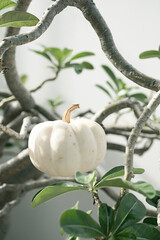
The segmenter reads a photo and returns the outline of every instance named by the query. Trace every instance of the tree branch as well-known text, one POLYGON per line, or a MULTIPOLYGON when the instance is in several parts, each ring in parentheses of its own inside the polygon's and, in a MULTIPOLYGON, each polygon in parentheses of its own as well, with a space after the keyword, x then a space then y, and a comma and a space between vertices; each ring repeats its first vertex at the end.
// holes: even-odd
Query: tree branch
POLYGON ((101 45, 103 51, 107 57, 118 70, 129 79, 141 86, 147 88, 151 90, 158 91, 160 88, 160 81, 147 76, 140 72, 127 62, 119 52, 114 42, 111 32, 102 16, 96 6, 93 0, 88 0, 84 1, 76 0, 77 1, 70 0, 70 5, 75 6, 81 10, 84 16, 90 23, 97 34, 99 38, 101 45))

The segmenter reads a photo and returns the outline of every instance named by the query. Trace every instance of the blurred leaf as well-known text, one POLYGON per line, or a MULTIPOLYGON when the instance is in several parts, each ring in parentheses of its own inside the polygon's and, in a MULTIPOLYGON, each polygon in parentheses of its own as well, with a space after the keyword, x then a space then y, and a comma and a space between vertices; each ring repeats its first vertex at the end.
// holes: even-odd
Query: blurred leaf
POLYGON ((58 182, 41 190, 33 197, 31 206, 34 208, 35 207, 45 202, 62 194, 73 191, 82 190, 87 190, 89 189, 85 186, 80 184, 78 184, 74 182, 66 181, 61 181, 63 182, 58 182))
POLYGON ((63 52, 60 48, 56 48, 51 47, 43 49, 45 50, 46 53, 46 51, 50 53, 55 59, 58 63, 60 65, 62 61, 63 53, 63 52))
POLYGON ((62 51, 62 59, 61 60, 63 61, 67 59, 71 54, 73 51, 73 50, 66 48, 65 47, 62 51))
POLYGON ((26 12, 16 11, 9 11, 0 16, 0 27, 15 27, 30 26, 34 26, 38 23, 39 19, 35 16, 31 14, 26 12))
POLYGON ((114 187, 118 187, 132 190, 140 193, 149 198, 153 198, 155 195, 155 191, 152 185, 148 183, 140 181, 135 183, 124 180, 120 178, 114 178, 110 179, 104 178, 102 180, 95 184, 95 189, 103 188, 111 186, 114 187))
POLYGON ((143 221, 143 223, 149 224, 150 225, 157 226, 157 218, 153 217, 146 217, 143 221))
POLYGON ((25 84, 27 82, 28 76, 25 74, 23 74, 20 78, 23 84, 25 84))
POLYGON ((138 222, 144 217, 146 213, 146 209, 142 202, 137 199, 133 194, 129 193, 127 193, 122 199, 119 206, 114 224, 113 230, 113 234, 120 232, 124 229, 138 222))
MULTIPOLYGON (((124 166, 117 166, 113 168, 103 175, 102 178, 98 181, 100 181, 105 178, 105 179, 109 179, 117 177, 124 176, 124 166)), ((133 168, 133 173, 136 174, 143 174, 145 170, 141 168, 133 168)))
POLYGON ((91 216, 84 212, 80 210, 70 209, 72 210, 67 210, 61 215, 60 220, 60 224, 64 231, 68 234, 84 238, 95 238, 104 236, 104 232, 103 234, 101 227, 99 225, 91 216))
POLYGON ((137 93, 133 94, 130 94, 129 97, 131 98, 132 97, 139 101, 144 102, 142 103, 146 102, 147 98, 147 96, 143 93, 137 93))
POLYGON ((157 57, 160 58, 160 52, 155 50, 148 50, 150 51, 145 51, 140 54, 139 57, 140 59, 144 59, 157 57))
POLYGON ((119 85, 117 81, 117 79, 115 75, 111 69, 107 66, 106 65, 102 65, 102 67, 112 80, 117 88, 118 91, 119 89, 119 85))
POLYGON ((108 81, 106 81, 106 84, 112 89, 114 93, 117 93, 117 91, 112 84, 108 81))
POLYGON ((11 142, 7 142, 5 145, 6 148, 9 148, 14 146, 15 145, 11 142))
POLYGON ((97 174, 97 173, 98 172, 94 171, 91 173, 86 175, 79 172, 76 172, 75 177, 76 181, 82 184, 88 184, 96 178, 97 174))
POLYGON ((54 109, 58 106, 64 103, 63 102, 61 99, 60 101, 61 97, 59 96, 53 100, 51 99, 48 100, 48 102, 52 108, 53 109, 54 109))
POLYGON ((154 197, 150 199, 151 198, 146 198, 146 202, 152 206, 155 206, 153 207, 157 208, 158 201, 160 198, 160 191, 156 191, 156 195, 154 197))
POLYGON ((126 232, 130 232, 136 235, 136 240, 160 240, 160 233, 156 228, 151 226, 147 224, 142 223, 138 223, 136 224, 132 224, 134 225, 130 226, 122 231, 123 233, 126 232))
POLYGON ((78 209, 79 205, 79 201, 75 202, 77 203, 71 208, 74 209, 78 209))
POLYGON ((52 64, 52 60, 50 56, 44 51, 32 50, 31 48, 31 51, 35 52, 35 53, 40 55, 44 57, 50 61, 52 64))
POLYGON ((18 5, 14 2, 9 0, 0 0, 0 11, 4 9, 12 7, 18 5))
POLYGON ((102 86, 98 84, 96 84, 97 87, 103 91, 112 99, 113 99, 112 95, 110 93, 107 89, 102 86))
POLYGON ((105 235, 108 235, 113 225, 114 221, 114 216, 115 214, 112 208, 107 205, 108 204, 102 203, 99 208, 98 210, 99 222, 101 226, 101 228, 102 228, 105 235))
POLYGON ((84 70, 82 69, 86 69, 90 70, 94 69, 93 65, 88 62, 84 62, 80 63, 66 63, 65 68, 68 68, 73 67, 76 73, 79 74, 84 70))
POLYGON ((91 70, 94 69, 93 65, 90 63, 85 61, 81 63, 81 66, 84 68, 82 69, 87 69, 91 70))
POLYGON ((81 58, 95 55, 94 53, 90 52, 81 52, 77 54, 72 57, 69 61, 70 62, 76 59, 77 59, 81 58))

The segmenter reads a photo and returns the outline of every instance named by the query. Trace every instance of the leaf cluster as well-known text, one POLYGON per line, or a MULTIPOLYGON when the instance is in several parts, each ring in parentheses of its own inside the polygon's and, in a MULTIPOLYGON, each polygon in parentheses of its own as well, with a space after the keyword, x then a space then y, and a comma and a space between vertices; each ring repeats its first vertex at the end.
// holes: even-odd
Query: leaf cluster
POLYGON ((66 48, 62 49, 53 47, 45 47, 44 45, 42 46, 43 50, 31 50, 34 52, 42 56, 48 60, 51 64, 50 66, 47 66, 51 69, 56 73, 63 69, 69 68, 73 68, 77 74, 81 74, 84 69, 92 70, 94 69, 93 65, 89 62, 88 61, 76 62, 77 58, 78 60, 81 58, 92 56, 95 54, 91 52, 86 52, 86 51, 78 53, 72 56, 72 54, 73 50, 71 49, 66 48))
MULTIPOLYGON (((69 235, 69 239, 76 240, 79 238, 96 238, 112 240, 144 239, 153 240, 152 236, 156 240, 160 239, 160 232, 155 227, 153 223, 155 223, 155 219, 150 219, 146 218, 144 223, 138 223, 146 216, 146 209, 142 202, 137 199, 132 193, 127 193, 122 199, 118 208, 117 212, 105 203, 101 203, 98 209, 98 215, 99 223, 94 220, 89 214, 78 209, 77 204, 74 208, 64 211, 60 218, 60 224, 63 231, 69 235)), ((147 197, 147 199, 154 199, 156 195, 156 192, 152 186, 145 182, 138 182, 134 183, 123 180, 124 170, 124 166, 118 166, 108 171, 101 179, 97 180, 97 172, 95 171, 87 175, 77 172, 75 176, 76 182, 66 181, 58 182, 39 191, 32 199, 32 207, 35 207, 47 201, 65 193, 79 190, 88 191, 95 195, 100 188, 113 187, 118 187, 132 190, 140 193, 147 197)), ((133 168, 134 174, 141 174, 145 171, 140 168, 133 168)))
POLYGON ((129 87, 122 79, 117 77, 111 69, 111 68, 106 65, 102 65, 102 67, 106 74, 107 74, 109 78, 110 79, 105 82, 106 86, 106 87, 103 86, 99 84, 96 84, 96 86, 100 89, 113 101, 119 100, 123 98, 135 98, 135 99, 144 103, 146 103, 147 99, 147 95, 139 91, 139 87, 129 87), (136 92, 134 91, 135 89, 136 91, 136 92), (138 93, 137 91, 138 90, 138 93))

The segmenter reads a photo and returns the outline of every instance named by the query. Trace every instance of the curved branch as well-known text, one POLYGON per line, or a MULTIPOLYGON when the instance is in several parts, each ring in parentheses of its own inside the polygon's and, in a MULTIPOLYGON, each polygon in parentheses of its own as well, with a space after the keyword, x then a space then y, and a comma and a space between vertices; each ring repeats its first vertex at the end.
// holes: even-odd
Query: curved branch
POLYGON ((114 42, 111 32, 102 16, 92 0, 80 1, 82 0, 70 0, 70 4, 80 9, 82 12, 84 16, 90 23, 97 34, 99 38, 101 45, 103 51, 107 57, 118 70, 129 79, 141 86, 152 90, 157 91, 160 89, 160 81, 147 76, 140 72, 136 69, 129 63, 127 62, 119 52, 114 42))
POLYGON ((50 25, 54 17, 67 7, 68 3, 67 1, 62 0, 58 0, 55 2, 48 8, 47 9, 42 18, 39 22, 35 27, 34 29, 27 33, 25 33, 8 37, 5 38, 0 45, 0 56, 2 56, 5 52, 8 49, 12 47, 19 46, 33 41, 40 37, 48 28, 50 25))

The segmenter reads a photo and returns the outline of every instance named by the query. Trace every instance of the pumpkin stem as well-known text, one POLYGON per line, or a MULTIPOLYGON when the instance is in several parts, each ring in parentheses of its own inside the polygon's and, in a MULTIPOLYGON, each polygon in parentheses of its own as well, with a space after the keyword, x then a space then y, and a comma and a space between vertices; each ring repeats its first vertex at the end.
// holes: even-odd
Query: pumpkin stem
POLYGON ((69 123, 70 123, 70 116, 72 111, 78 108, 79 108, 79 104, 75 104, 73 105, 68 109, 66 110, 63 116, 62 121, 69 123))

